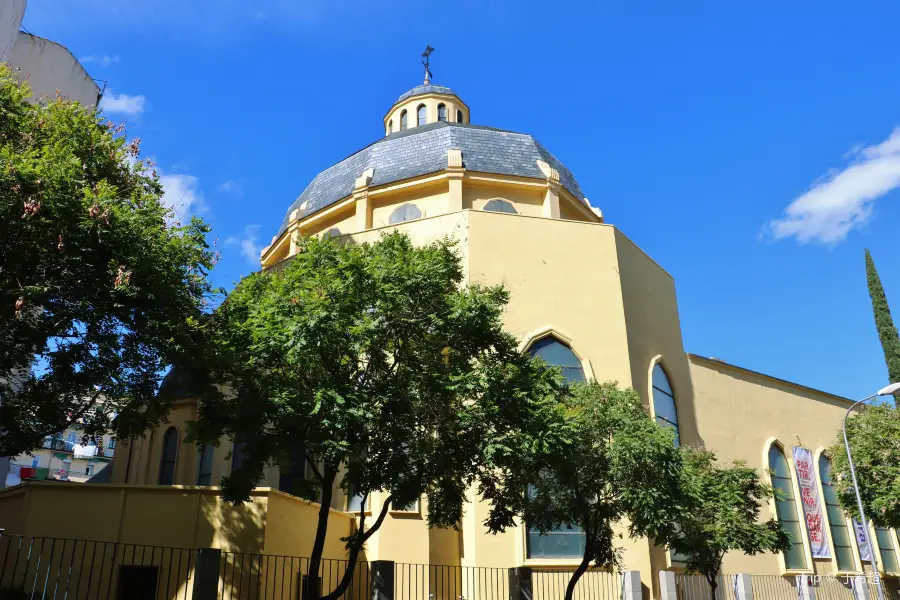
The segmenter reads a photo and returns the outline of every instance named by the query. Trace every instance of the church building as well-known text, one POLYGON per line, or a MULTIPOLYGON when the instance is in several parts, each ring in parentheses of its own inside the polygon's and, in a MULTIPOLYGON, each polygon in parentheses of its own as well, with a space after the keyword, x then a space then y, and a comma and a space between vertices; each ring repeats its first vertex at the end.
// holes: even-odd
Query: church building
MULTIPOLYGON (((896 531, 870 530, 871 548, 860 542, 867 538, 839 508, 831 483, 828 448, 836 439, 849 399, 684 351, 674 278, 606 218, 570 169, 532 135, 479 124, 476 111, 452 88, 432 83, 428 72, 424 82, 398 96, 382 116, 384 136, 317 174, 290 204, 260 258, 260 267, 268 270, 297 252, 299 236, 326 236, 371 242, 386 232, 400 231, 422 245, 447 235, 457 240, 467 284, 504 284, 511 296, 504 318, 507 330, 519 339, 522 349, 560 367, 569 381, 616 381, 639 392, 649 415, 677 432, 679 444, 710 447, 722 461, 743 460, 783 494, 763 509, 763 517, 776 516, 791 535, 793 547, 783 554, 727 555, 722 572, 776 575, 864 573, 874 552, 885 577, 900 577, 896 531), (815 495, 821 520, 809 519, 801 499, 815 495)), ((120 439, 106 482, 64 485, 35 482, 0 491, 0 528, 25 534, 309 557, 318 506, 279 490, 280 472, 271 467, 248 503, 235 508, 220 501, 216 484, 241 456, 231 439, 201 451, 184 441, 187 422, 197 415, 197 401, 185 388, 173 408, 168 422, 129 444, 120 439)), ((488 510, 472 490, 458 531, 428 529, 426 500, 390 511, 382 528, 366 543, 366 561, 387 560, 399 563, 503 568, 530 567, 533 571, 574 569, 580 560, 583 539, 580 531, 565 529, 541 536, 524 523, 502 534, 489 535, 482 524, 488 510)), ((658 597, 658 571, 680 568, 667 549, 625 535, 621 540, 624 568, 639 571, 646 597, 658 597)), ((345 558, 341 537, 351 532, 360 500, 336 490, 325 556, 345 558)), ((365 509, 377 514, 382 499, 376 494, 365 509)))

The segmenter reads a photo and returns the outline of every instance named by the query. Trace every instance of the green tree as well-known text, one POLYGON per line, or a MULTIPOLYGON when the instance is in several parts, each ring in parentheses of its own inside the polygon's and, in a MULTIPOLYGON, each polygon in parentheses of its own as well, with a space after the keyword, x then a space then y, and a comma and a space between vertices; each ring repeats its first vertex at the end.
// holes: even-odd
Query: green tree
POLYGON ((683 562, 687 572, 702 574, 710 585, 710 599, 716 600, 717 580, 725 554, 729 551, 738 551, 751 555, 766 552, 786 551, 790 546, 789 536, 776 519, 760 522, 760 508, 763 501, 773 496, 774 490, 760 481, 757 471, 738 461, 726 466, 719 465, 713 452, 704 449, 684 448, 684 468, 682 472, 682 485, 689 502, 690 509, 682 512, 677 524, 678 535, 668 543, 683 562))
POLYGON ((241 442, 243 460, 222 482, 224 498, 233 502, 245 501, 269 464, 296 475, 291 492, 321 502, 309 570, 318 572, 328 528, 328 518, 335 485, 362 498, 362 507, 374 491, 387 496, 370 525, 363 509, 359 513, 356 531, 346 539, 350 564, 338 586, 323 597, 338 599, 349 586, 362 546, 381 525, 391 505, 405 505, 427 496, 429 526, 457 527, 468 488, 475 484, 491 505, 488 527, 495 532, 511 525, 522 506, 521 470, 531 456, 551 446, 560 429, 555 397, 563 391, 560 375, 520 352, 515 339, 503 331, 501 317, 509 295, 500 287, 463 286, 461 262, 451 242, 444 240, 416 248, 405 235, 390 234, 371 244, 340 244, 331 240, 301 239, 298 253, 282 268, 250 275, 237 286, 210 321, 209 371, 190 374, 201 394, 200 414, 189 437, 212 444, 224 433, 241 442))
MULTIPOLYGON (((879 527, 900 528, 900 411, 887 405, 867 406, 864 411, 851 416, 847 421, 847 436, 850 444, 861 496, 867 519, 879 527)), ((833 481, 841 506, 845 512, 859 518, 859 513, 842 434, 838 433, 838 438, 828 453, 833 462, 833 481)))
MULTIPOLYGON (((889 376, 889 383, 900 382, 900 338, 893 322, 888 302, 879 276, 870 252, 866 248, 865 253, 867 281, 869 293, 872 303, 875 324, 882 347, 889 376)), ((895 397, 895 406, 900 396, 900 392, 895 397)))
POLYGON ((571 600, 578 581, 592 563, 599 566, 612 567, 619 564, 620 553, 615 544, 614 525, 627 519, 630 536, 647 536, 663 543, 676 535, 673 526, 686 506, 680 478, 682 458, 671 429, 659 427, 645 412, 638 394, 631 389, 619 389, 615 383, 590 383, 573 386, 572 393, 561 400, 564 413, 565 433, 557 438, 563 442, 562 450, 535 456, 542 463, 535 464, 532 472, 525 515, 526 526, 543 534, 563 527, 578 528, 584 533, 584 549, 581 561, 568 582, 565 598, 571 600))
POLYGON ((172 213, 162 202, 163 190, 149 163, 138 160, 140 139, 126 140, 124 133, 92 110, 58 98, 45 105, 29 102, 30 89, 16 81, 8 67, 0 63, 0 455, 13 455, 39 447, 43 437, 63 430, 72 423, 82 422, 89 436, 111 427, 110 417, 116 414, 115 431, 121 438, 135 435, 167 414, 165 398, 156 397, 161 375, 170 364, 186 359, 211 290, 207 275, 215 259, 206 242, 207 226, 198 219, 183 227, 172 223, 172 213))

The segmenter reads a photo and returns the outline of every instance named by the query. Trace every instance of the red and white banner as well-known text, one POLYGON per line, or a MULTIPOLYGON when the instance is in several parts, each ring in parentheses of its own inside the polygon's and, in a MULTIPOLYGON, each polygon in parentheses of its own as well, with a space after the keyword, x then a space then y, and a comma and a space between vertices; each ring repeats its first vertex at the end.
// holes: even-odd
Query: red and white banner
POLYGON ((816 472, 810 451, 801 447, 793 447, 793 456, 796 468, 802 503, 812 555, 815 558, 831 558, 824 516, 818 490, 816 472))

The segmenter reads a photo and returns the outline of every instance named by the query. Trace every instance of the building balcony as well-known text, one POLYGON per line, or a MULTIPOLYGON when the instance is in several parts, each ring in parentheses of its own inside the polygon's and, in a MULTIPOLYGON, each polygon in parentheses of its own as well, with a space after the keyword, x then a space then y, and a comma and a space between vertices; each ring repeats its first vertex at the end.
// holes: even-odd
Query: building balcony
POLYGON ((48 437, 44 439, 43 448, 51 450, 72 453, 74 450, 75 443, 58 438, 48 437))

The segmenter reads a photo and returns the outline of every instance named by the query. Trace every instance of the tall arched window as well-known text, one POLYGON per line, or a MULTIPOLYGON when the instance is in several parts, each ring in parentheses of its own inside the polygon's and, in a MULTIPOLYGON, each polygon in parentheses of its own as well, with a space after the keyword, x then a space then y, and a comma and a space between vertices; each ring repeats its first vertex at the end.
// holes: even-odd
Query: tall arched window
POLYGON ((548 365, 560 368, 563 375, 569 383, 585 382, 584 370, 581 361, 569 346, 551 335, 549 335, 538 340, 531 345, 528 350, 531 355, 543 359, 548 365))
POLYGON ((291 449, 290 456, 288 460, 282 463, 280 469, 279 486, 279 490, 290 494, 299 496, 298 490, 302 489, 305 478, 305 452, 302 445, 296 444, 291 449))
POLYGON ((237 438, 233 443, 233 446, 231 460, 231 467, 232 471, 239 469, 242 465, 245 459, 245 450, 246 442, 237 438))
POLYGON ((655 418, 658 424, 665 427, 670 427, 674 430, 676 438, 676 444, 680 444, 680 433, 679 429, 676 405, 673 391, 666 373, 661 364, 657 363, 654 367, 652 373, 653 407, 654 405, 655 418))
POLYGON ((401 112, 400 119, 400 130, 406 130, 408 126, 407 121, 407 112, 408 111, 404 110, 401 112))
POLYGON ((893 574, 900 572, 900 566, 890 530, 886 528, 879 527, 875 527, 875 534, 881 558, 881 566, 884 572, 893 574))
POLYGON ((442 121, 447 122, 447 109, 445 104, 442 103, 438 105, 438 121, 442 121))
POLYGON ((206 443, 198 452, 198 468, 197 485, 203 486, 207 486, 211 485, 212 466, 213 462, 215 447, 206 443))
POLYGON ((491 199, 484 205, 483 210, 487 211, 498 212, 513 214, 519 214, 511 203, 502 199, 491 199))
POLYGON ((393 130, 393 123, 391 119, 388 124, 386 135, 390 135, 390 134, 393 130))
POLYGON ((417 126, 421 126, 426 124, 426 107, 424 104, 417 107, 417 126))
POLYGON ((178 431, 176 427, 172 426, 167 429, 163 437, 158 482, 161 485, 174 485, 176 467, 178 444, 178 431))
POLYGON ((461 110, 457 110, 456 115, 456 119, 457 123, 462 123, 463 121, 463 114, 461 110))
POLYGON ((830 531, 835 553, 836 564, 839 571, 850 571, 855 570, 855 564, 849 530, 846 519, 840 508, 838 500, 832 484, 831 471, 831 463, 827 456, 821 454, 818 461, 819 473, 830 531))
POLYGON ((803 540, 803 529, 799 520, 793 489, 789 463, 785 457, 783 449, 776 443, 772 443, 769 449, 768 458, 773 488, 780 492, 781 499, 776 500, 776 515, 779 522, 788 533, 791 539, 791 548, 784 553, 785 567, 789 569, 807 569, 803 540))
POLYGON ((395 224, 415 219, 421 218, 421 211, 413 204, 403 204, 392 212, 389 219, 389 224, 395 224))

